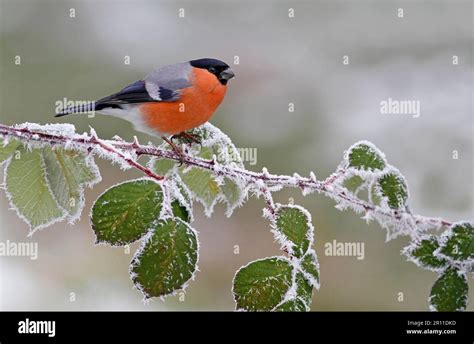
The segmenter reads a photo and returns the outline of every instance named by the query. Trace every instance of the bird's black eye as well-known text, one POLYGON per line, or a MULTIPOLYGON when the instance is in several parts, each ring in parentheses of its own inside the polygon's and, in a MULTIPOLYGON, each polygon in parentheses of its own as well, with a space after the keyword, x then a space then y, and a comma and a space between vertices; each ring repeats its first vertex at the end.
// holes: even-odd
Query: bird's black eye
POLYGON ((210 73, 215 74, 216 72, 216 68, 214 67, 209 67, 209 69, 208 69, 210 73))

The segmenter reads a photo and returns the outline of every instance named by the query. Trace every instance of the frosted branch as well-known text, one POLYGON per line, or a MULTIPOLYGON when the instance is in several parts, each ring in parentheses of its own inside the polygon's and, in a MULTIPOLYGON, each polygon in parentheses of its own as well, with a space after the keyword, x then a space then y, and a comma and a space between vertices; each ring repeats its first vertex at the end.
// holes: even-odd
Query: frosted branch
POLYGON ((222 165, 215 160, 208 160, 185 154, 181 156, 171 150, 159 148, 151 144, 145 145, 139 143, 136 139, 132 142, 127 142, 120 140, 107 140, 99 139, 93 130, 91 134, 61 133, 45 133, 30 125, 14 126, 0 125, 0 135, 7 139, 14 138, 28 145, 44 144, 89 152, 119 163, 126 168, 135 168, 143 172, 149 177, 159 181, 166 179, 166 177, 157 175, 151 170, 138 163, 137 159, 143 155, 169 159, 210 171, 215 175, 229 178, 240 181, 247 185, 255 186, 255 190, 263 194, 270 212, 273 210, 273 202, 271 192, 279 190, 284 187, 300 189, 306 195, 316 191, 334 200, 340 209, 349 208, 362 215, 366 220, 375 219, 382 223, 398 224, 407 230, 402 233, 417 239, 422 231, 431 228, 449 227, 452 223, 441 218, 429 217, 413 214, 407 210, 393 210, 377 206, 357 197, 335 182, 345 174, 344 169, 339 169, 325 180, 318 180, 313 173, 308 177, 270 174, 265 168, 263 172, 254 172, 246 169, 222 165))

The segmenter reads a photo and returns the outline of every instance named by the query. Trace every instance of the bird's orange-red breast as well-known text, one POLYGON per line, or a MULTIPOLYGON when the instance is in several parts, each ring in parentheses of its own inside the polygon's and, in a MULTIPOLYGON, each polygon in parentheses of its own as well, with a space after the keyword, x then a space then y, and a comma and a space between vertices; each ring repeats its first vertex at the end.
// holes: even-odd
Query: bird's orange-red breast
POLYGON ((234 73, 226 63, 216 59, 204 58, 174 65, 165 66, 155 70, 144 78, 127 86, 120 91, 109 96, 101 99, 91 105, 71 107, 62 110, 55 116, 62 116, 74 113, 82 113, 95 111, 125 119, 131 122, 137 130, 153 135, 158 136, 178 134, 199 126, 209 120, 221 103, 226 93, 228 80, 234 77, 234 73))
POLYGON ((183 89, 179 100, 175 102, 151 102, 140 105, 139 109, 146 124, 158 132, 165 133, 174 134, 189 130, 201 125, 209 120, 216 110, 222 101, 226 93, 227 85, 223 85, 214 75, 203 69, 193 67, 190 76, 192 86, 183 89))

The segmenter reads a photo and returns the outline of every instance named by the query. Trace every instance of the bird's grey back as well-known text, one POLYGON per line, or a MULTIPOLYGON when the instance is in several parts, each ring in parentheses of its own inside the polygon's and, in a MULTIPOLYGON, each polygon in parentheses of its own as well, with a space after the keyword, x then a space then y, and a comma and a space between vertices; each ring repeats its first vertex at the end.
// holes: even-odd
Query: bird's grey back
POLYGON ((189 78, 192 67, 187 61, 186 63, 180 63, 172 65, 165 66, 157 69, 147 75, 144 79, 147 85, 148 92, 155 91, 154 87, 159 88, 164 88, 173 91, 178 91, 181 89, 191 86, 189 78), (150 85, 152 89, 149 89, 148 85, 150 85))

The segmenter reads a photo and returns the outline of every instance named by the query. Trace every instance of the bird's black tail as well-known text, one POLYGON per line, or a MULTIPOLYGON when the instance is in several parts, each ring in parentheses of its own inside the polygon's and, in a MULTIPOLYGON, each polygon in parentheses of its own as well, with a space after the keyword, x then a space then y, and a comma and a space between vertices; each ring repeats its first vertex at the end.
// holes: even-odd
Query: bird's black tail
POLYGON ((60 110, 56 113, 55 117, 60 117, 65 116, 71 114, 90 114, 97 110, 96 102, 82 102, 77 105, 67 107, 60 110))

